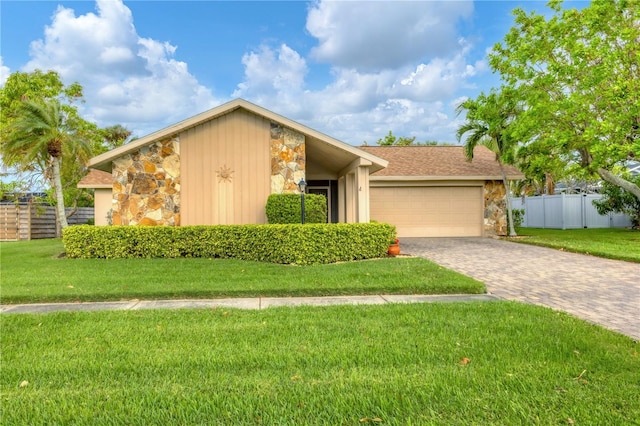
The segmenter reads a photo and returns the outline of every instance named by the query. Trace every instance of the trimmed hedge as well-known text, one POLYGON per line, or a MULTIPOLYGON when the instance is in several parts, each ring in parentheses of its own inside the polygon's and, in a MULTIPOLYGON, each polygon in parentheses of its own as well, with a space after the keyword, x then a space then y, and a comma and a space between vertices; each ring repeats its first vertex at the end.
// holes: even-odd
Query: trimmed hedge
POLYGON ((228 258, 286 264, 321 264, 384 257, 391 239, 395 238, 396 230, 392 225, 379 223, 364 223, 341 224, 305 224, 188 226, 180 227, 106 226, 100 227, 84 225, 66 227, 63 232, 63 241, 68 258, 168 258, 187 257, 228 258))
MULTIPOLYGON (((266 206, 266 213, 269 224, 301 224, 301 195, 288 193, 286 194, 271 194, 268 198, 266 206)), ((317 194, 305 194, 305 223, 327 223, 327 200, 323 195, 317 194)))

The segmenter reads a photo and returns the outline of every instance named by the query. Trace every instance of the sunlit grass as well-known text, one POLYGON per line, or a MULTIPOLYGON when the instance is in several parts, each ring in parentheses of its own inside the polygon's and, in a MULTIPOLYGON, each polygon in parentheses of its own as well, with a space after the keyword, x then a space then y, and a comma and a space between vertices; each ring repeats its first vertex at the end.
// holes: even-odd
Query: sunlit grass
POLYGON ((547 308, 504 302, 483 303, 273 308, 260 311, 223 310, 135 311, 1 315, 2 326, 2 425, 50 424, 240 424, 383 424, 402 425, 413 424, 480 425, 551 424, 634 425, 639 418, 640 346, 628 338, 547 308))
POLYGON ((16 303, 66 301, 93 301, 133 299, 201 298, 280 296, 305 296, 383 294, 476 294, 485 292, 484 284, 420 258, 393 258, 325 265, 293 266, 235 260, 207 259, 77 259, 57 258, 64 250, 60 240, 37 240, 0 244, 0 270, 2 281, 0 296, 1 303, 16 303))
POLYGON ((525 228, 519 228, 518 235, 523 238, 512 239, 513 241, 565 250, 578 253, 583 253, 606 258, 636 262, 640 262, 640 231, 622 228, 578 229, 561 230, 555 229, 525 228))

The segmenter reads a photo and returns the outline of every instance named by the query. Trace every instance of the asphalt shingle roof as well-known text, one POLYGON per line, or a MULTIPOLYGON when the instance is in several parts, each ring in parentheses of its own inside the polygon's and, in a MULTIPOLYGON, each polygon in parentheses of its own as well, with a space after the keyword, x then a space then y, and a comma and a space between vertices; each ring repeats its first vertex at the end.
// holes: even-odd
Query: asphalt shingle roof
POLYGON ((112 187, 113 183, 113 178, 111 173, 106 172, 94 169, 90 169, 89 173, 80 180, 77 187, 84 188, 101 188, 112 187))

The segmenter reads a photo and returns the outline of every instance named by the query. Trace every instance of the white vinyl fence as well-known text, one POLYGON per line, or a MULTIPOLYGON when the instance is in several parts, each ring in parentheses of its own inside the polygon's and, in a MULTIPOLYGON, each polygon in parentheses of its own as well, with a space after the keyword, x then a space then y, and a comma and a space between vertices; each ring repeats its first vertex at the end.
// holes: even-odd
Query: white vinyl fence
POLYGON ((598 194, 563 194, 559 195, 548 195, 520 198, 512 198, 512 209, 524 209, 525 213, 522 224, 523 227, 566 229, 587 228, 606 228, 631 226, 631 219, 626 215, 613 213, 605 215, 599 215, 592 203, 593 200, 603 198, 598 194))

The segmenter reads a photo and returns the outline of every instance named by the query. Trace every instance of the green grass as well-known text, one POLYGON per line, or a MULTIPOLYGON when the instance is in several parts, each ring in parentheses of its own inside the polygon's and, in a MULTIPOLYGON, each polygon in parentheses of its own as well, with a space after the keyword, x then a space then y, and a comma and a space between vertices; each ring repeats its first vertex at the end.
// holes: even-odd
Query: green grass
POLYGON ((572 252, 581 253, 613 259, 635 262, 640 262, 640 231, 620 228, 586 229, 574 229, 566 230, 531 228, 520 228, 518 232, 519 238, 511 239, 512 241, 560 249, 572 252))
POLYGON ((295 266, 233 260, 207 259, 69 259, 56 257, 64 251, 60 240, 36 240, 0 244, 0 270, 2 281, 0 300, 4 303, 23 303, 69 301, 96 301, 130 299, 204 298, 277 296, 303 296, 381 294, 477 294, 486 292, 484 284, 420 258, 395 258, 325 265, 295 266))
POLYGON ((227 310, 129 311, 1 315, 2 367, 0 382, 3 425, 67 424, 89 425, 206 424, 235 425, 273 424, 286 425, 428 424, 447 425, 633 425, 640 419, 639 389, 640 379, 640 345, 628 338, 550 309, 508 302, 279 308, 256 311, 227 310))

